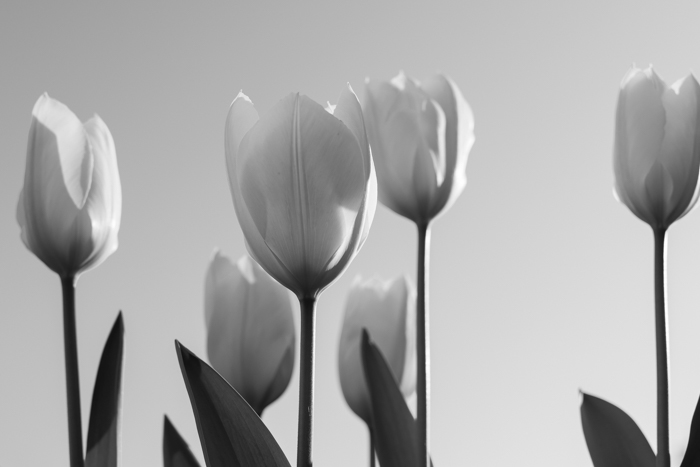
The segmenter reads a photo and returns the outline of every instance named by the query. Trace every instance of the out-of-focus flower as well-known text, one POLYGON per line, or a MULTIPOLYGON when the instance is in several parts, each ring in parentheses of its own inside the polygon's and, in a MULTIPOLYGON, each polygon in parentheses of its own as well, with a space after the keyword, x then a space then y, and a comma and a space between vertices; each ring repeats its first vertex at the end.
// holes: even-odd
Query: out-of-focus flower
POLYGON ((390 81, 367 81, 363 108, 367 125, 367 131, 376 167, 379 186, 379 201, 397 213, 418 223, 427 223, 449 208, 467 185, 466 170, 468 154, 474 142, 474 119, 471 109, 456 85, 450 78, 439 74, 420 84, 401 73, 390 81))
POLYGON ((342 93, 332 113, 305 96, 293 93, 278 103, 260 119, 250 99, 241 92, 231 104, 226 124, 225 143, 229 179, 234 205, 250 254, 269 274, 300 297, 314 298, 343 272, 366 239, 376 206, 376 180, 360 104, 349 85, 342 93))
POLYGON ((295 334, 292 310, 293 303, 291 294, 248 257, 244 255, 235 265, 217 251, 210 263, 205 279, 205 317, 207 328, 207 346, 210 363, 239 393, 259 415, 284 392, 289 383, 294 365, 295 334))
POLYGON ((17 220, 21 228, 21 237, 25 245, 51 269, 64 278, 75 277, 98 265, 117 249, 121 212, 121 189, 114 143, 111 132, 97 114, 83 124, 70 109, 45 93, 37 100, 32 113, 32 121, 29 133, 24 184, 17 207, 17 220))
POLYGON ((635 215, 654 229, 665 229, 692 209, 698 199, 698 177, 700 165, 700 87, 692 74, 669 86, 650 67, 645 70, 632 67, 622 80, 617 106, 614 154, 613 160, 615 179, 614 193, 616 198, 627 206, 635 215))
POLYGON ((363 282, 359 276, 353 283, 347 299, 343 324, 339 343, 338 364, 341 387, 345 398, 351 409, 367 423, 371 425, 371 405, 364 375, 361 357, 361 345, 362 329, 366 328, 372 340, 380 349, 405 396, 409 396, 415 390, 416 378, 416 353, 415 318, 416 296, 415 288, 404 275, 385 282, 375 278, 363 282))

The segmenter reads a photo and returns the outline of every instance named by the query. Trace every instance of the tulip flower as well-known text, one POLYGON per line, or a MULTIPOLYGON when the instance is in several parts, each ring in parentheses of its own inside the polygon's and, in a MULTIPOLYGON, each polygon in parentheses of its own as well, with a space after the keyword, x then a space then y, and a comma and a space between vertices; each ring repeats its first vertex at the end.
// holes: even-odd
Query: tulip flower
POLYGON ((21 228, 21 237, 26 247, 61 278, 63 297, 64 338, 70 467, 83 467, 82 432, 75 313, 75 284, 80 274, 98 265, 116 250, 121 214, 121 188, 113 138, 105 123, 96 115, 84 123, 66 106, 44 93, 33 107, 28 143, 24 184, 17 207, 17 220, 21 228))
POLYGON ((96 115, 83 124, 65 105, 43 93, 34 106, 28 144, 24 185, 17 207, 17 219, 21 229, 21 237, 25 245, 51 269, 62 277, 76 277, 101 263, 117 249, 121 212, 121 189, 114 143, 111 133, 100 117, 96 115))
POLYGON ((367 330, 372 340, 380 349, 405 396, 409 396, 415 389, 416 378, 415 319, 416 291, 406 276, 384 282, 376 278, 364 281, 357 276, 350 289, 346 302, 344 320, 339 342, 338 365, 341 388, 346 401, 352 410, 370 426, 372 420, 370 399, 364 375, 361 357, 361 338, 363 328, 367 330))
POLYGON ((249 98, 241 92, 232 103, 227 118, 225 133, 225 147, 230 186, 235 210, 251 256, 274 278, 297 295, 300 301, 301 319, 299 425, 297 467, 311 467, 313 400, 313 372, 316 299, 347 267, 366 239, 376 206, 376 179, 361 107, 350 85, 342 92, 335 107, 327 110, 307 97, 299 94, 292 94, 283 99, 260 119, 249 98))
POLYGON ((207 330, 207 346, 209 359, 212 365, 238 392, 259 415, 287 389, 294 365, 295 334, 292 310, 292 297, 288 290, 274 280, 257 264, 245 255, 235 264, 217 251, 210 263, 206 274, 204 306, 207 330))
POLYGON ((474 142, 474 117, 468 104, 454 82, 444 75, 437 75, 422 84, 401 73, 389 82, 367 80, 365 98, 363 109, 367 123, 368 135, 377 169, 379 201, 398 214, 414 221, 418 229, 418 281, 416 322, 417 346, 417 427, 419 442, 420 467, 430 466, 430 411, 429 336, 426 331, 429 313, 426 301, 431 222, 450 207, 466 186, 466 167, 468 154, 474 142))
POLYGON ((417 222, 429 222, 450 207, 466 186, 466 172, 467 158, 474 141, 474 119, 471 109, 454 82, 444 75, 436 75, 422 85, 401 73, 389 82, 367 80, 363 109, 367 124, 367 129, 378 178, 379 201, 398 214, 417 222))
POLYGON ((625 76, 621 85, 617 108, 614 154, 615 196, 639 218, 655 229, 667 229, 671 224, 685 215, 694 207, 698 197, 698 175, 700 167, 700 145, 695 143, 700 134, 700 87, 692 74, 669 86, 650 67, 643 71, 634 67, 625 76))
POLYGON ((260 119, 251 101, 241 92, 231 105, 226 125, 226 157, 234 207, 251 256, 273 277, 299 296, 316 296, 342 273, 359 250, 367 236, 376 205, 376 182, 360 106, 350 86, 342 93, 333 114, 304 95, 292 94, 282 100, 260 119))
POLYGON ((671 224, 689 212, 696 203, 698 195, 698 174, 700 166, 700 147, 697 143, 700 133, 700 88, 695 78, 690 75, 669 86, 649 67, 645 71, 632 67, 622 80, 617 107, 613 162, 615 179, 614 196, 629 208, 637 217, 651 226, 654 236, 655 304, 657 383, 657 467, 670 467, 669 442, 667 324, 666 295, 666 232, 671 224))

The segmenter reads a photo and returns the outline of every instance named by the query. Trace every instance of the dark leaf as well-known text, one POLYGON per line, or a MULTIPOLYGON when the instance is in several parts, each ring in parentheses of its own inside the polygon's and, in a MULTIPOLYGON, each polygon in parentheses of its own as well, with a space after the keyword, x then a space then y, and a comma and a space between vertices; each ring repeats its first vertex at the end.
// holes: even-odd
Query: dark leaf
POLYGON ((375 437, 375 448, 381 467, 418 467, 417 432, 416 423, 410 411, 390 369, 377 346, 369 341, 367 331, 363 330, 361 351, 365 377, 370 395, 373 417, 373 429, 375 437))
POLYGON ((700 467, 700 399, 699 399, 692 419, 688 444, 681 466, 682 467, 700 467))
POLYGON ((163 451, 164 467, 201 467, 190 450, 187 444, 177 431, 166 415, 164 418, 163 441, 163 451))
POLYGON ((582 393, 581 417, 584 434, 591 458, 595 467, 655 467, 655 455, 643 434, 635 422, 623 411, 617 407, 597 397, 582 393))
POLYGON ((116 467, 118 459, 119 418, 121 385, 121 376, 123 356, 123 344, 124 328, 121 311, 118 316, 106 341, 101 358, 96 378, 92 401, 87 441, 87 452, 85 462, 85 467, 116 467))
POLYGON ((207 467, 291 467, 283 452, 267 428, 247 402, 213 369, 176 341, 176 349, 193 410, 207 467))

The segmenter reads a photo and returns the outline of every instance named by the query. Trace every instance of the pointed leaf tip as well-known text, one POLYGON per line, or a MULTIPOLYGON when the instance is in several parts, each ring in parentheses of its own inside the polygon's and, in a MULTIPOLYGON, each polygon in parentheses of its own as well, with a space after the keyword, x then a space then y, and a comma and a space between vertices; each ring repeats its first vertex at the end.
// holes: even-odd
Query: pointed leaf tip
POLYGON ((379 348, 371 342, 367 330, 363 328, 361 350, 362 360, 365 377, 369 391, 372 409, 373 427, 377 456, 382 467, 418 467, 417 434, 416 422, 413 418, 394 377, 379 348))
POLYGON ((645 437, 637 425, 624 411, 604 400, 582 392, 581 417, 584 434, 594 467, 655 467, 656 457, 645 437))
POLYGON ((119 419, 121 400, 121 378, 123 359, 123 344, 124 328, 122 315, 120 311, 105 344, 98 369, 92 400, 87 441, 87 451, 85 461, 85 467, 117 467, 118 463, 119 439, 120 434, 119 419))
POLYGON ((207 467, 227 467, 231 466, 250 467, 291 467, 280 447, 262 421, 247 403, 217 372, 176 340, 176 349, 182 372, 191 402, 207 467))
POLYGON ((201 467, 190 450, 188 445, 177 431, 167 415, 164 415, 163 438, 163 455, 164 467, 201 467))

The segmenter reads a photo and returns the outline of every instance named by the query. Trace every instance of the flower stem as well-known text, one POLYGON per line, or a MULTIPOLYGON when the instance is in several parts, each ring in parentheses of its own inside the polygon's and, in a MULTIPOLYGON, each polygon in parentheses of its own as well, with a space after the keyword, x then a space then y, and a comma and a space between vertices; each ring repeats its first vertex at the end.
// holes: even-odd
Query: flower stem
POLYGON ((77 343, 75 311, 75 281, 73 276, 61 277, 63 299, 64 343, 68 421, 70 467, 83 467, 83 456, 80 395, 77 343))
POLYGON ((417 424, 419 467, 426 467, 430 465, 429 455, 430 449, 430 355, 428 298, 430 229, 429 223, 417 223, 418 233, 417 311, 416 317, 417 321, 417 424))
POLYGON ((669 440, 669 397, 668 364, 667 318, 665 292, 666 286, 666 267, 665 263, 666 253, 666 228, 658 228, 654 230, 655 252, 655 308, 657 379, 657 448, 656 467, 670 467, 669 440))
POLYGON ((297 467, 312 467, 312 461, 313 402, 314 380, 314 373, 316 298, 300 298, 301 322, 300 367, 298 426, 297 467))
POLYGON ((375 467, 375 442, 373 429, 368 424, 368 427, 370 442, 369 454, 370 458, 370 467, 375 467))

